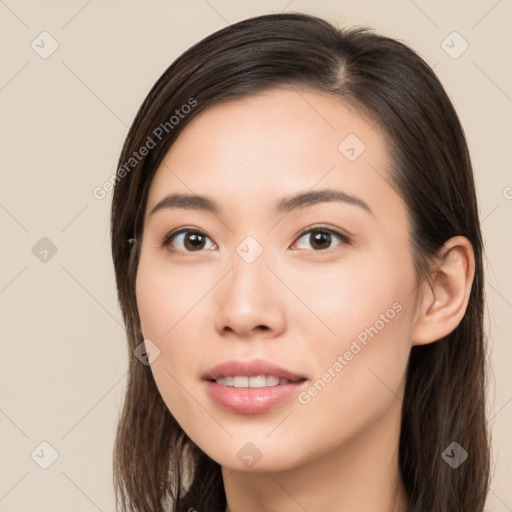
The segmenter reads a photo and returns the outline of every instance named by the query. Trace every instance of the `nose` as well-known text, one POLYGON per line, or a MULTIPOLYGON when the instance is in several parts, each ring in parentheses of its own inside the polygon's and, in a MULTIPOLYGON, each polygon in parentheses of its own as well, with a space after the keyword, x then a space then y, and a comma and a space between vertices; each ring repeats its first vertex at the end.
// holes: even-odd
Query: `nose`
POLYGON ((232 268, 216 289, 216 304, 215 327, 221 335, 238 335, 238 337, 249 338, 256 336, 267 338, 275 337, 285 329, 285 323, 283 287, 272 271, 268 268, 266 260, 262 255, 255 261, 251 263, 246 262, 235 253, 232 262, 232 268))

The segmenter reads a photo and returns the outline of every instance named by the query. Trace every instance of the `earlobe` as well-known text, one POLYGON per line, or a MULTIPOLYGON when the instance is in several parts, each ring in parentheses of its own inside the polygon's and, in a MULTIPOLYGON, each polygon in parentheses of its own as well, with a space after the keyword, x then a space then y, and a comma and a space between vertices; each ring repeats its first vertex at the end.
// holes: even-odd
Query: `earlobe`
POLYGON ((451 238, 442 246, 437 255, 435 268, 431 271, 431 286, 424 282, 418 314, 414 327, 412 337, 412 345, 420 345, 431 343, 441 339, 451 333, 461 321, 465 313, 469 299, 475 271, 474 254, 472 246, 467 238, 460 236, 451 238))

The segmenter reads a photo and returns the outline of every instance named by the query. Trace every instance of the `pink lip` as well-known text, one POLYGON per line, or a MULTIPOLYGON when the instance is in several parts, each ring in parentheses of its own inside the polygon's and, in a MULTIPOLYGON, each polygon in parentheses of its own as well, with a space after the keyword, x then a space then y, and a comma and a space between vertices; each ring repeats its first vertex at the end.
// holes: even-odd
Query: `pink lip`
POLYGON ((306 381, 304 377, 266 361, 254 360, 249 362, 229 361, 216 366, 203 375, 207 390, 212 398, 223 408, 241 414, 255 414, 265 412, 289 399, 303 387, 306 381), (272 375, 294 381, 286 384, 261 388, 237 388, 225 386, 215 382, 216 378, 230 376, 255 376, 258 375, 272 375))
POLYGON ((233 360, 227 361, 216 366, 205 373, 201 378, 212 381, 220 377, 233 376, 246 376, 271 375, 290 380, 299 380, 306 377, 294 373, 284 368, 278 366, 270 362, 256 359, 251 361, 246 362, 233 360))

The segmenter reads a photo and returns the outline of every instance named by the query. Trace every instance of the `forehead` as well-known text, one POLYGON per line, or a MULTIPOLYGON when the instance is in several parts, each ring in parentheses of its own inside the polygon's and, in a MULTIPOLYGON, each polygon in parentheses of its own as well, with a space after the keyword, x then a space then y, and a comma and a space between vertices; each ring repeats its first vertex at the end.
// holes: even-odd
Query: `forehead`
POLYGON ((281 197, 300 190, 330 187, 342 188, 348 195, 357 192, 371 198, 372 194, 392 195, 395 191, 382 189, 388 185, 389 160, 384 137, 376 124, 337 98, 330 95, 298 89, 273 89, 258 94, 224 102, 211 107, 200 113, 186 126, 165 156, 153 179, 148 204, 148 211, 169 192, 177 192, 201 194, 218 197, 218 202, 241 206, 259 198, 259 204, 263 205, 263 198, 281 197))

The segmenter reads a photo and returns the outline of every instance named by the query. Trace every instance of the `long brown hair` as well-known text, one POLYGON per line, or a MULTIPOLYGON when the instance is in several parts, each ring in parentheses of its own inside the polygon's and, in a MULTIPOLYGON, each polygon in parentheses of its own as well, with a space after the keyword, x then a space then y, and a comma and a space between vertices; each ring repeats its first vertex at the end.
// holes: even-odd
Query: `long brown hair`
POLYGON ((319 18, 299 13, 262 15, 238 22, 208 36, 179 56, 157 81, 140 107, 127 136, 118 162, 111 213, 111 240, 118 295, 127 331, 129 347, 129 380, 114 447, 114 481, 118 506, 124 511, 185 511, 190 508, 211 512, 223 512, 226 502, 220 466, 197 447, 177 423, 160 396, 149 366, 142 364, 132 353, 143 339, 135 298, 135 284, 140 247, 133 239, 140 240, 149 187, 159 163, 184 127, 200 112, 220 102, 281 86, 302 88, 331 94, 375 121, 386 135, 393 169, 391 180, 406 204, 413 227, 411 237, 418 277, 428 278, 428 263, 446 240, 455 235, 467 236, 474 248, 476 271, 466 312, 458 327, 441 341, 412 348, 407 373, 398 456, 401 476, 409 499, 408 512, 482 512, 488 490, 490 449, 485 415, 486 353, 483 328, 484 288, 482 261, 483 249, 471 163, 463 130, 452 104, 432 69, 409 46, 364 27, 338 28, 319 18), (470 455, 461 466, 454 470, 441 455, 455 441, 470 455))

